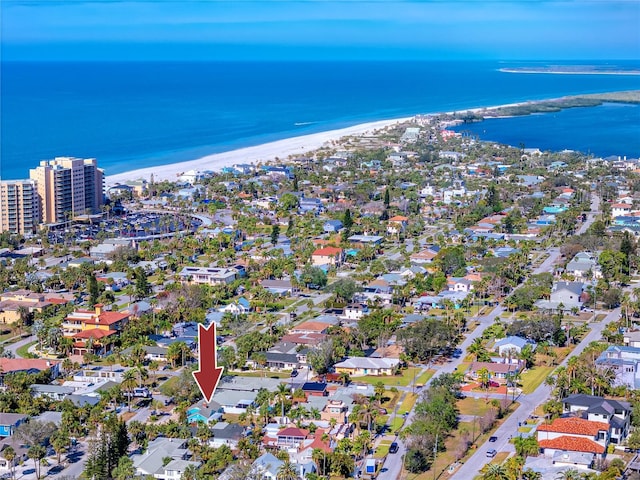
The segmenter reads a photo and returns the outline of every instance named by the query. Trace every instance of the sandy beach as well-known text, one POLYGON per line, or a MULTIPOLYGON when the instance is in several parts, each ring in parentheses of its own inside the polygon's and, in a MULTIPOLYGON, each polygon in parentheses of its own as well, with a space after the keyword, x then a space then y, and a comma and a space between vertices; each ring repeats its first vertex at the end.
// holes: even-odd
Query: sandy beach
POLYGON ((284 139, 255 146, 210 155, 197 159, 176 163, 144 168, 107 176, 105 183, 110 186, 128 181, 142 179, 149 180, 152 173, 155 181, 168 180, 175 180, 179 174, 192 170, 203 170, 219 171, 226 166, 244 163, 254 163, 275 160, 276 158, 285 159, 291 155, 300 155, 319 149, 328 142, 339 139, 345 136, 370 134, 377 130, 399 123, 405 122, 414 117, 401 118, 371 122, 340 129, 284 139))
MULTIPOLYGON (((138 169, 107 176, 105 182, 107 186, 143 179, 149 181, 152 173, 155 181, 169 180, 174 182, 180 174, 191 170, 210 171, 219 171, 224 167, 239 164, 254 163, 271 161, 277 158, 284 159, 292 155, 301 155, 319 149, 329 142, 348 136, 358 135, 363 136, 384 128, 411 120, 414 116, 370 122, 356 125, 350 127, 289 138, 263 144, 205 156, 197 159, 181 162, 138 169)), ((469 112, 480 113, 504 107, 509 107, 525 105, 532 102, 520 102, 495 106, 460 109, 456 113, 469 112)), ((449 115, 455 112, 441 112, 449 115)))

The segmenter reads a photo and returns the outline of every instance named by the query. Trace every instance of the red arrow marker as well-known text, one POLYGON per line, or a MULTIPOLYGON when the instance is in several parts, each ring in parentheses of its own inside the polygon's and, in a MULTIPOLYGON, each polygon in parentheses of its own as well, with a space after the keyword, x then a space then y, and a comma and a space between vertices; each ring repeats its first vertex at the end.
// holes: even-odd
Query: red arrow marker
POLYGON ((216 352, 216 327, 213 322, 208 329, 199 323, 198 335, 199 353, 199 370, 192 372, 193 376, 206 402, 209 404, 221 377, 224 367, 217 367, 216 352))

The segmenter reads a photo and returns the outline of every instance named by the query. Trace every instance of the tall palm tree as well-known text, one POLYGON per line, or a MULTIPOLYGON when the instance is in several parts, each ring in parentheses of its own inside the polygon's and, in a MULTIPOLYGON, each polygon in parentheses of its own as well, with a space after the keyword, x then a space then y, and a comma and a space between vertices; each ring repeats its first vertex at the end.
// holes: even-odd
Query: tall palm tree
POLYGON ((131 369, 125 372, 123 376, 123 380, 121 383, 121 388, 127 393, 128 401, 128 410, 131 411, 131 403, 133 396, 133 390, 138 386, 137 377, 135 370, 131 369))
POLYGON ((279 480, 298 480, 299 478, 296 468, 290 461, 285 461, 279 468, 277 472, 276 479, 279 480))
POLYGON ((284 418, 285 412, 285 402, 289 393, 289 390, 286 384, 279 384, 275 393, 275 397, 276 401, 280 403, 281 407, 281 417, 284 418))

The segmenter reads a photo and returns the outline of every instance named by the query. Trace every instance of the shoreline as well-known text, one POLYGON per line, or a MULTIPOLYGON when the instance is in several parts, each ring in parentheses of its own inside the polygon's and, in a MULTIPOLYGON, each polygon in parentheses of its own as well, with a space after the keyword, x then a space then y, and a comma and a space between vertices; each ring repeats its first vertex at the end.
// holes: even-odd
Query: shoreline
POLYGON ((623 70, 606 71, 590 70, 563 70, 551 69, 547 70, 543 69, 528 69, 506 68, 500 68, 499 71, 505 73, 535 74, 545 74, 568 75, 617 75, 624 76, 628 75, 632 76, 636 76, 640 75, 640 71, 636 70, 625 71, 623 70))
POLYGON ((168 164, 142 168, 105 176, 105 186, 111 186, 129 181, 144 179, 148 181, 152 173, 156 182, 164 180, 175 181, 180 174, 192 170, 208 170, 216 172, 225 167, 229 167, 235 164, 267 162, 279 159, 285 160, 292 155, 300 155, 317 150, 326 144, 346 136, 363 135, 387 127, 412 120, 413 116, 362 123, 349 127, 287 138, 253 146, 208 155, 195 159, 168 164))
POLYGON ((317 150, 346 136, 363 136, 388 127, 408 122, 421 115, 433 115, 478 114, 483 119, 516 116, 507 111, 501 114, 501 110, 523 107, 531 107, 540 104, 577 97, 584 97, 583 95, 542 100, 533 100, 483 107, 477 107, 446 112, 417 113, 412 116, 367 122, 348 127, 310 134, 291 137, 261 144, 208 155, 190 160, 130 170, 125 172, 105 176, 105 185, 109 187, 118 184, 122 184, 128 181, 145 180, 149 181, 152 173, 155 181, 175 181, 180 174, 193 170, 218 172, 225 167, 230 167, 236 164, 254 164, 273 161, 277 159, 286 161, 288 157, 303 155, 317 150))
POLYGON ((513 103, 483 107, 477 107, 446 112, 435 112, 363 123, 349 127, 287 138, 253 146, 207 155, 196 159, 149 167, 139 168, 116 174, 105 176, 105 185, 109 187, 118 184, 122 184, 128 181, 145 180, 149 181, 152 173, 155 181, 175 181, 180 174, 192 170, 207 170, 218 172, 223 168, 242 163, 255 163, 272 161, 278 158, 285 160, 292 155, 301 155, 318 150, 327 144, 346 136, 364 136, 378 130, 413 120, 418 115, 451 115, 462 112, 479 113, 507 107, 516 107, 533 103, 537 101, 524 101, 513 103))

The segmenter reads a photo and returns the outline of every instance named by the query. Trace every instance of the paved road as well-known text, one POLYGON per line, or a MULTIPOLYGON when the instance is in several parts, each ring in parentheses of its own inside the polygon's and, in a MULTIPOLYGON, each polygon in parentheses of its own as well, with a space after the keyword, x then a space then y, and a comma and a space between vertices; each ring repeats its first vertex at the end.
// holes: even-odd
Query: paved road
POLYGON ((591 195, 591 211, 587 213, 587 219, 580 227, 576 232, 577 236, 578 235, 585 233, 589 227, 596 219, 600 213, 599 211, 600 205, 600 198, 597 194, 593 193, 591 195))
MULTIPOLYGON (((522 422, 531 415, 537 406, 545 402, 550 396, 552 391, 551 387, 543 383, 531 394, 518 397, 519 406, 493 434, 499 438, 496 443, 486 443, 479 447, 472 457, 467 460, 451 478, 458 480, 466 480, 475 476, 490 460, 485 453, 490 449, 513 452, 513 445, 509 443, 509 438, 517 432, 518 422, 522 422)), ((571 354, 560 365, 565 366, 571 356, 578 356, 592 342, 600 339, 602 331, 609 322, 619 319, 620 313, 619 308, 609 313, 603 321, 590 324, 591 330, 587 336, 577 345, 571 354)))
POLYGON ((17 358, 22 358, 17 355, 17 349, 23 346, 32 342, 34 342, 37 340, 36 336, 31 336, 27 337, 24 339, 14 343, 5 346, 4 350, 7 351, 12 352, 13 355, 17 358))
MULTIPOLYGON (((395 480, 400 478, 402 459, 407 449, 402 441, 398 439, 399 449, 397 453, 393 455, 388 455, 382 468, 386 470, 379 474, 378 480, 395 480)), ((506 310, 501 305, 493 309, 489 314, 478 318, 479 324, 465 339, 459 347, 465 353, 468 348, 475 339, 480 337, 486 328, 493 324, 495 319, 506 310)), ((533 270, 532 274, 539 274, 545 272, 551 271, 553 266, 561 254, 559 248, 554 247, 547 250, 549 256, 541 265, 533 270)), ((453 373, 463 361, 465 356, 464 353, 458 358, 455 358, 438 369, 438 372, 426 383, 425 387, 429 385, 433 379, 444 373, 453 373)), ((405 427, 413 421, 414 413, 412 410, 405 421, 405 427)), ((473 479, 473 475, 469 477, 473 479)))

